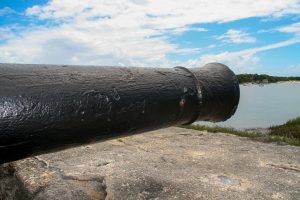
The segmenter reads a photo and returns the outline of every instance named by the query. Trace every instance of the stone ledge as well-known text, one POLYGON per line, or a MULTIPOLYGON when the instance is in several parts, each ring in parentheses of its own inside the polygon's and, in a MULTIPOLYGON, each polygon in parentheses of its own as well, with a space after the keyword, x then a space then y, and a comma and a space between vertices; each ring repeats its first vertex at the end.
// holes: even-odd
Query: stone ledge
POLYGON ((34 157, 14 162, 0 166, 0 199, 6 200, 17 199, 32 199, 36 200, 47 199, 57 199, 61 200, 68 199, 76 200, 95 199, 235 199, 300 199, 300 148, 287 145, 279 145, 268 143, 255 142, 249 139, 221 133, 216 134, 172 127, 142 134, 108 141, 54 153, 34 157))

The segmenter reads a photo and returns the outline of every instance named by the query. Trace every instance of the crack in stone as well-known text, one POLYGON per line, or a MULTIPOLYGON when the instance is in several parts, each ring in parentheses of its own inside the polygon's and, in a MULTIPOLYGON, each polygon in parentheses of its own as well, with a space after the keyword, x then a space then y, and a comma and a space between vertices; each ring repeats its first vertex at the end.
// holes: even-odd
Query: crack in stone
POLYGON ((82 178, 75 176, 62 174, 61 178, 62 177, 64 180, 68 180, 83 181, 93 181, 98 182, 102 184, 103 184, 104 180, 105 180, 104 177, 87 178, 82 178))
POLYGON ((300 172, 300 169, 299 169, 295 167, 288 166, 282 165, 271 164, 267 164, 265 165, 272 166, 273 167, 282 169, 286 170, 290 170, 298 172, 300 172))
POLYGON ((46 190, 49 186, 49 184, 46 184, 48 185, 41 186, 31 195, 31 199, 35 199, 35 196, 36 198, 38 194, 46 190))
POLYGON ((100 183, 100 184, 102 188, 101 188, 104 192, 104 198, 106 199, 108 195, 106 182, 105 179, 105 177, 101 177, 89 178, 82 178, 74 176, 69 175, 61 174, 62 179, 67 180, 82 181, 87 182, 94 181, 100 183))
POLYGON ((37 156, 32 157, 41 163, 47 168, 49 168, 49 163, 37 156))
POLYGON ((96 166, 98 167, 105 166, 111 163, 109 162, 103 162, 105 163, 100 163, 96 166))
MULTIPOLYGON (((104 196, 105 200, 106 200, 108 195, 106 182, 104 176, 92 178, 82 178, 70 175, 67 175, 59 168, 51 166, 50 165, 48 162, 42 159, 37 156, 32 157, 34 158, 41 163, 42 163, 44 167, 48 168, 48 169, 57 173, 59 177, 60 177, 64 180, 68 180, 81 181, 90 182, 90 181, 94 182, 98 182, 101 186, 101 190, 104 191, 104 196)), ((40 192, 44 191, 49 185, 45 185, 37 190, 33 195, 33 197, 37 196, 40 192)), ((107 164, 109 164, 108 162, 107 164)), ((105 164, 106 166, 106 163, 105 164)))

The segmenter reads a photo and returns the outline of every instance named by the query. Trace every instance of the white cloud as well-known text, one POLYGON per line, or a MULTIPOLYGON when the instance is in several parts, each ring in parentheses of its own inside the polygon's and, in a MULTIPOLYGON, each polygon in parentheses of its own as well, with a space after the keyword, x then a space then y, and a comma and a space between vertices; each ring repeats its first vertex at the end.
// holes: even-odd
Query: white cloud
MULTIPOLYGON (((295 22, 297 23, 294 23, 287 25, 279 27, 268 29, 263 29, 258 31, 258 33, 277 33, 275 32, 289 33, 293 34, 295 37, 299 37, 300 35, 300 22, 295 22)), ((300 18, 300 15, 299 16, 300 18)))
POLYGON ((5 8, 0 8, 0 16, 3 16, 9 14, 15 13, 15 11, 9 7, 3 7, 5 8))
POLYGON ((254 54, 250 52, 244 51, 230 52, 226 51, 218 54, 207 54, 202 56, 198 59, 188 61, 188 66, 193 67, 198 67, 203 65, 206 63, 214 62, 218 62, 223 63, 227 65, 236 73, 245 73, 245 72, 249 73, 254 72, 257 66, 257 62, 261 59, 259 57, 254 54))
POLYGON ((12 39, 13 39, 15 35, 12 31, 11 28, 6 27, 2 28, 0 26, 0 42, 5 40, 12 39))
POLYGON ((180 27, 171 29, 161 30, 161 34, 167 34, 165 33, 179 35, 183 33, 188 31, 203 32, 207 31, 207 29, 199 27, 197 28, 193 27, 189 27, 185 26, 187 27, 180 27))
POLYGON ((257 53, 270 50, 273 49, 287 46, 295 44, 300 43, 300 39, 295 38, 289 40, 264 46, 260 47, 247 49, 245 50, 232 52, 228 52, 228 51, 217 54, 210 54, 204 55, 202 56, 198 59, 191 60, 188 62, 189 66, 200 66, 206 63, 213 62, 220 62, 226 64, 232 68, 236 73, 246 73, 244 72, 250 73, 257 69, 257 63, 260 59, 257 55, 257 53))
POLYGON ((230 29, 224 34, 220 36, 217 36, 216 39, 220 40, 226 43, 233 43, 237 44, 244 43, 255 43, 256 41, 256 39, 255 38, 250 36, 249 33, 240 30, 230 29))
MULTIPOLYGON (((276 18, 281 17, 288 14, 296 14, 296 15, 300 14, 300 4, 298 3, 299 4, 294 4, 294 5, 288 8, 284 9, 281 10, 276 12, 273 15, 272 13, 272 17, 276 18)), ((297 0, 293 1, 296 2, 297 2, 297 0)))
POLYGON ((278 28, 277 30, 281 32, 289 33, 293 33, 300 34, 300 22, 296 23, 294 23, 290 25, 278 28))
POLYGON ((300 64, 296 65, 293 65, 288 67, 287 70, 288 74, 294 76, 300 76, 300 64))
POLYGON ((130 15, 143 17, 139 20, 147 19, 154 25, 165 27, 181 27, 189 24, 218 21, 222 22, 256 16, 268 16, 272 14, 281 13, 287 10, 291 12, 291 7, 298 5, 296 0, 271 0, 257 1, 245 0, 241 1, 229 0, 218 0, 214 1, 206 0, 202 1, 194 0, 185 1, 181 0, 175 1, 171 0, 157 1, 143 0, 139 1, 127 0, 113 0, 109 1, 103 0, 90 0, 82 1, 62 0, 53 0, 45 6, 35 6, 27 10, 27 14, 36 15, 42 18, 50 18, 59 19, 65 17, 72 17, 84 14, 98 16, 110 16, 114 18, 118 16, 126 16, 130 15))
POLYGON ((261 1, 245 0, 241 1, 231 0, 219 0, 215 1, 207 0, 176 0, 153 1, 147 0, 76 0, 52 0, 44 6, 34 6, 26 10, 27 17, 36 17, 47 22, 56 22, 57 26, 32 26, 9 38, 4 43, 0 43, 0 62, 39 63, 91 64, 106 65, 127 65, 150 66, 169 66, 174 64, 165 57, 170 53, 181 53, 198 52, 200 48, 182 48, 169 41, 168 34, 181 34, 187 31, 206 31, 206 29, 192 27, 193 24, 217 22, 226 22, 245 18, 287 14, 295 11, 290 8, 299 4, 297 0, 267 0, 261 1))

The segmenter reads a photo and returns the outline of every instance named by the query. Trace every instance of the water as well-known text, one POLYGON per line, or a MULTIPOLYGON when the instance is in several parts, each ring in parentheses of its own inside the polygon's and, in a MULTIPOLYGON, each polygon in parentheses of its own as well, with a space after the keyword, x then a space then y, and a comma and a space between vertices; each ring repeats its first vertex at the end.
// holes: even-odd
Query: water
POLYGON ((234 116, 230 119, 225 122, 217 123, 199 122, 194 123, 196 124, 209 125, 215 125, 231 127, 238 128, 266 128, 275 125, 284 124, 288 120, 300 116, 300 83, 278 83, 276 84, 268 84, 263 86, 255 85, 240 85, 240 100, 238 108, 234 116))

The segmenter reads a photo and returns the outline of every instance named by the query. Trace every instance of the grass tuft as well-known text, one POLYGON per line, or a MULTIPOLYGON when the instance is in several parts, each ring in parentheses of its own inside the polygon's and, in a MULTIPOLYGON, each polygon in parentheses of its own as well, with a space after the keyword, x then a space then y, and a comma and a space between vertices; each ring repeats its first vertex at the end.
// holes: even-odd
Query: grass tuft
POLYGON ((270 127, 271 133, 271 135, 274 135, 281 136, 294 139, 299 139, 300 141, 300 117, 297 117, 297 118, 290 120, 286 123, 282 125, 276 126, 274 126, 270 127))
POLYGON ((217 133, 219 132, 231 134, 243 137, 247 137, 253 139, 266 142, 275 142, 279 144, 283 143, 292 145, 296 146, 300 146, 300 117, 293 119, 282 125, 270 127, 270 132, 269 134, 265 134, 261 132, 257 131, 248 131, 231 128, 225 127, 215 126, 193 125, 184 125, 178 126, 182 128, 197 130, 202 131, 207 131, 213 133, 217 133))
POLYGON ((202 131, 206 130, 207 131, 213 133, 219 133, 217 132, 227 133, 240 136, 242 137, 246 137, 255 138, 263 136, 264 135, 260 132, 245 131, 236 129, 229 127, 212 126, 196 125, 182 125, 178 127, 189 129, 192 129, 202 131))

